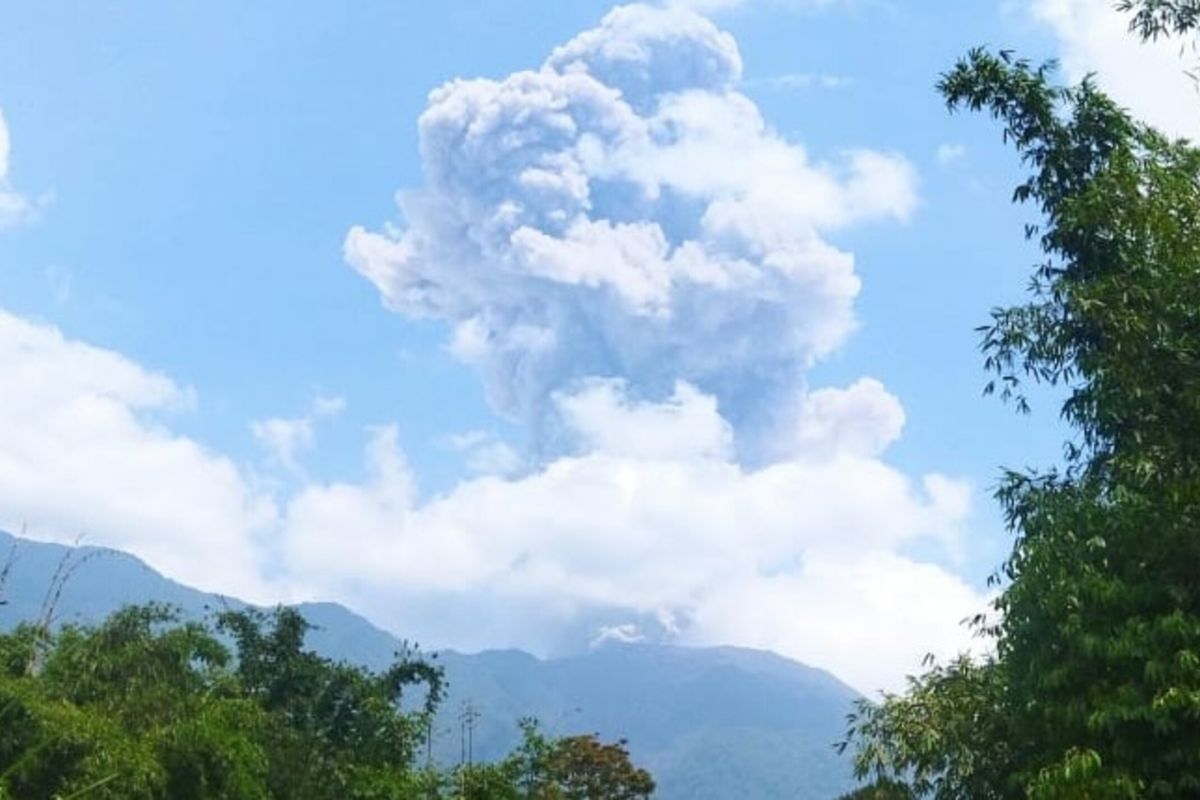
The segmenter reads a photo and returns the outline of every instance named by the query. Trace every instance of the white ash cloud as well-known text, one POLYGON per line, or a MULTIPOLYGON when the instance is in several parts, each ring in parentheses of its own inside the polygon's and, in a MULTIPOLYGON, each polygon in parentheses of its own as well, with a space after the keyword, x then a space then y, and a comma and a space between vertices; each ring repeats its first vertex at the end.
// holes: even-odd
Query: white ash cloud
POLYGON ((621 379, 636 396, 660 401, 682 380, 714 396, 741 438, 774 424, 778 406, 804 390, 805 369, 840 345, 854 327, 853 302, 860 288, 853 257, 828 238, 848 226, 871 221, 908 219, 917 204, 915 171, 905 159, 890 153, 849 149, 820 160, 770 128, 753 102, 737 90, 743 67, 735 40, 708 20, 686 9, 633 5, 616 8, 597 26, 556 49, 540 68, 499 79, 456 80, 434 91, 419 124, 424 186, 401 195, 402 222, 377 233, 355 226, 344 243, 348 262, 377 286, 387 306, 402 314, 443 319, 453 326, 450 351, 479 369, 496 410, 540 429, 555 408, 551 396, 589 378, 621 379))

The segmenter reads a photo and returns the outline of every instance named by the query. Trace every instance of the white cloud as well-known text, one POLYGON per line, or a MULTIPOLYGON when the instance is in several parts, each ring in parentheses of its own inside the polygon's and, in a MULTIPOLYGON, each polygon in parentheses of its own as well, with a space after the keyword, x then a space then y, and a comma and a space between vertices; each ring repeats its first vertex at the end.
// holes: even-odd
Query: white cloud
POLYGON ((337 416, 345 409, 345 400, 340 397, 320 397, 314 399, 310 411, 302 417, 290 418, 276 417, 251 422, 250 429, 255 439, 266 448, 271 458, 279 465, 292 472, 300 471, 299 457, 315 444, 315 424, 318 420, 337 416))
POLYGON ((827 388, 815 391, 801 398, 794 428, 795 440, 787 443, 789 453, 801 453, 806 455, 833 456, 848 454, 871 458, 881 455, 887 446, 899 438, 905 423, 905 416, 901 403, 874 379, 861 379, 847 389, 827 388))
POLYGON ((354 227, 344 243, 348 262, 377 286, 387 306, 403 314, 444 319, 454 327, 450 351, 480 369, 494 407, 541 430, 556 409, 550 397, 581 379, 619 376, 641 397, 662 400, 680 379, 714 397, 739 436, 759 430, 777 402, 802 390, 805 368, 837 347, 854 327, 853 302, 859 288, 852 257, 829 239, 848 226, 876 220, 907 220, 917 205, 913 166, 895 154, 849 149, 821 161, 771 129, 753 102, 737 90, 743 65, 734 39, 687 9, 631 5, 613 10, 600 25, 555 50, 541 68, 502 79, 456 80, 434 91, 419 124, 425 186, 401 196, 404 224, 376 233, 354 227))
POLYGON ((465 466, 471 474, 480 475, 509 476, 519 473, 526 465, 526 459, 512 446, 490 432, 475 430, 449 437, 448 442, 451 448, 463 454, 465 466))
POLYGON ((1116 11, 1112 0, 1027 0, 1030 14, 1054 33, 1061 48, 1061 61, 1070 80, 1077 81, 1094 71, 1102 88, 1138 117, 1170 134, 1193 139, 1200 138, 1200 98, 1194 82, 1184 71, 1197 67, 1196 55, 1185 49, 1182 55, 1180 39, 1166 39, 1144 44, 1128 29, 1129 17, 1116 11))
POLYGON ((306 417, 300 418, 273 418, 251 422, 250 428, 253 435, 270 453, 275 460, 284 467, 294 470, 298 468, 296 458, 299 453, 310 448, 314 440, 312 420, 306 417))
POLYGON ((16 530, 25 525, 34 537, 108 545, 131 550, 173 577, 202 587, 259 598, 265 596, 255 538, 275 526, 275 509, 272 500, 249 489, 245 477, 229 459, 210 452, 195 441, 169 432, 162 417, 188 409, 193 402, 189 391, 119 355, 64 338, 57 330, 0 313, 0 464, 0 528, 16 530))
POLYGON ((34 218, 36 211, 30 201, 11 187, 8 176, 10 164, 11 142, 9 131, 2 110, 0 110, 0 230, 28 222, 34 218))
POLYGON ((484 475, 509 476, 520 472, 526 463, 525 458, 513 447, 502 441, 493 441, 473 449, 467 456, 466 465, 471 474, 484 475))
POLYGON ((732 429, 720 415, 714 398, 704 395, 686 383, 677 384, 674 395, 664 403, 631 402, 625 393, 625 384, 614 380, 592 380, 576 393, 556 395, 557 405, 568 427, 575 432, 584 452, 649 459, 727 458, 732 452, 732 429))
MULTIPOLYGON (((913 481, 877 458, 904 422, 898 404, 874 381, 814 392, 802 400, 790 457, 752 470, 731 460, 730 431, 713 398, 682 382, 664 403, 635 399, 620 381, 590 381, 555 398, 562 423, 579 449, 510 479, 478 476, 429 501, 420 499, 393 426, 373 431, 366 456, 369 478, 361 483, 307 483, 275 500, 229 459, 169 430, 170 417, 195 405, 189 391, 117 354, 66 339, 56 329, 0 314, 0 525, 13 530, 27 522, 34 537, 63 541, 84 533, 90 543, 126 548, 178 580, 259 600, 313 598, 341 600, 402 635, 461 648, 522 646, 544 652, 585 645, 606 630, 653 639, 760 646, 832 670, 862 689, 895 685, 928 649, 947 655, 965 643, 958 621, 983 607, 982 597, 945 569, 900 555, 914 542, 956 543, 969 507, 969 487, 938 474, 913 481)), ((496 441, 482 433, 461 438, 467 449, 496 441)))
POLYGON ((875 552, 854 560, 826 559, 815 555, 801 572, 727 583, 696 614, 704 623, 703 643, 714 644, 731 639, 825 665, 836 665, 844 679, 868 694, 882 688, 895 690, 901 687, 897 678, 901 668, 915 675, 925 652, 942 657, 964 651, 964 627, 957 623, 984 609, 981 597, 956 577, 939 568, 885 552, 875 552), (867 653, 876 653, 877 661, 864 657, 867 653))
MULTIPOLYGON (((288 576, 312 596, 336 596, 409 636, 471 648, 517 644, 543 650, 586 643, 606 631, 653 638, 641 620, 672 620, 676 641, 763 646, 834 671, 859 687, 896 686, 905 670, 916 670, 924 652, 953 653, 967 641, 959 621, 984 607, 982 597, 944 569, 899 555, 904 547, 924 539, 955 541, 967 511, 968 487, 936 474, 916 483, 868 454, 851 449, 827 458, 799 458, 748 471, 723 454, 721 425, 712 416, 713 400, 684 385, 662 406, 629 400, 620 384, 587 385, 577 395, 559 398, 579 436, 593 446, 584 454, 559 458, 520 479, 476 478, 425 504, 414 500, 410 475, 388 429, 377 434, 370 451, 375 475, 367 484, 311 485, 288 506, 282 542, 288 576)), ((869 387, 846 390, 847 397, 873 390, 869 387)), ((834 417, 837 402, 821 412, 834 417)))
POLYGON ((632 623, 626 623, 621 625, 601 626, 599 631, 591 643, 592 647, 599 647, 610 642, 615 642, 625 644, 644 643, 646 638, 637 625, 632 623))

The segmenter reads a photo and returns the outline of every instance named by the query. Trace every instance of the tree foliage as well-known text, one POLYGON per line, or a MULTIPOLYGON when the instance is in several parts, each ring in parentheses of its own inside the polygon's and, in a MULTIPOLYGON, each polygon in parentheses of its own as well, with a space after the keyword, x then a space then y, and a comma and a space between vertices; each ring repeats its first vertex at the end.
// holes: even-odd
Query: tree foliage
POLYGON ((497 764, 463 769, 455 776, 463 787, 462 794, 466 800, 619 800, 644 800, 652 796, 656 784, 649 773, 633 764, 624 741, 604 743, 594 733, 551 739, 542 732, 536 720, 526 719, 520 722, 523 735, 522 744, 507 758, 497 764))
POLYGON ((605 744, 591 736, 549 739, 527 722, 523 745, 504 761, 443 772, 418 763, 431 718, 444 694, 442 673, 433 663, 405 650, 387 670, 377 673, 321 657, 303 647, 309 626, 296 610, 281 608, 269 614, 251 610, 222 612, 213 627, 180 620, 171 608, 153 605, 126 608, 96 627, 67 625, 53 632, 37 622, 0 636, 0 800, 51 800, 81 797, 140 800, 398 800, 402 798, 515 798, 626 800, 648 797, 654 786, 648 774, 631 764, 623 743, 605 744))
MULTIPOLYGON (((990 113, 1031 172, 1013 198, 1037 206, 1042 222, 1026 230, 1046 256, 1034 270, 1027 304, 995 310, 981 337, 992 390, 1028 411, 1025 388, 1030 382, 1056 385, 1067 394, 1061 413, 1073 432, 1059 469, 1006 473, 996 493, 1015 537, 1013 551, 997 577, 1002 586, 994 622, 979 621, 980 632, 995 638, 995 656, 982 663, 958 661, 915 678, 907 693, 859 707, 849 732, 859 776, 906 787, 918 798, 1127 798, 1200 796, 1200 405, 1200 150, 1137 123, 1088 81, 1069 88, 1053 84, 1051 68, 975 50, 939 84, 950 108, 990 113)), ((1193 4, 1143 2, 1136 24, 1194 24, 1193 4)))
POLYGON ((1119 0, 1116 5, 1117 9, 1123 12, 1133 12, 1129 28, 1145 40, 1153 40, 1162 37, 1187 34, 1195 30, 1200 23, 1200 0, 1119 0))

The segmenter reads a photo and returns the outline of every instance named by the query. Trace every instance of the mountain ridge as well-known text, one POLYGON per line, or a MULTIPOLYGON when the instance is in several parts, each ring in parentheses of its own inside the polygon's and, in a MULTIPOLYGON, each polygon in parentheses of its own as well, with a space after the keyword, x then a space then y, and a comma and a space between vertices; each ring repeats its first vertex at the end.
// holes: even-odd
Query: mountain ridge
MULTIPOLYGON (((767 651, 727 646, 705 648, 663 644, 605 642, 579 654, 545 658, 514 648, 467 653, 444 649, 428 653, 445 668, 449 693, 435 723, 432 755, 443 764, 460 759, 465 730, 459 718, 468 704, 478 717, 471 732, 476 759, 498 759, 518 741, 517 719, 535 716, 551 734, 594 732, 608 739, 627 739, 632 755, 656 775, 661 800, 719 800, 723 798, 804 799, 832 798, 851 787, 849 767, 831 747, 843 733, 845 715, 859 694, 829 673, 767 651)), ((199 591, 161 575, 134 556, 117 550, 36 542, 0 532, 0 569, 11 551, 17 553, 0 596, 0 630, 39 617, 51 583, 67 557, 76 564, 57 599, 56 622, 95 623, 124 605, 155 601, 176 605, 186 618, 200 618, 221 607, 248 607, 241 600, 199 591)), ((336 602, 297 603, 297 607, 313 626, 307 643, 323 655, 378 670, 390 663, 403 641, 336 602)))

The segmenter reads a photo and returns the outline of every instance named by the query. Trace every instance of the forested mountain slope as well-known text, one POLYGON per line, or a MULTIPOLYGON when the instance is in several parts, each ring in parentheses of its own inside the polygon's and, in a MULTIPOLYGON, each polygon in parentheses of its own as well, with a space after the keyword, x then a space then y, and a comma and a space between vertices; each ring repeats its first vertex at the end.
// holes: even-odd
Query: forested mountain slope
MULTIPOLYGON (((832 798, 850 785, 848 767, 831 748, 843 732, 845 716, 857 694, 831 675, 770 653, 736 648, 697 648, 612 643, 569 657, 542 659, 518 650, 463 654, 447 650, 436 654, 449 680, 449 694, 434 730, 434 758, 445 764, 461 759, 467 731, 461 720, 466 706, 473 710, 472 753, 475 760, 495 759, 510 750, 520 737, 516 722, 525 715, 539 718, 550 733, 597 732, 607 739, 627 738, 633 756, 655 774, 663 800, 704 800, 708 798, 832 798)), ((74 566, 54 604, 59 622, 96 622, 124 605, 157 601, 177 605, 189 616, 199 617, 226 606, 241 607, 240 601, 204 593, 169 580, 128 554, 92 548, 70 548, 25 540, 0 532, 0 565, 14 552, 0 608, 0 630, 39 616, 65 555, 74 566)), ((308 640, 320 654, 378 668, 388 663, 401 641, 338 604, 318 603, 299 607, 315 627, 308 640)))

